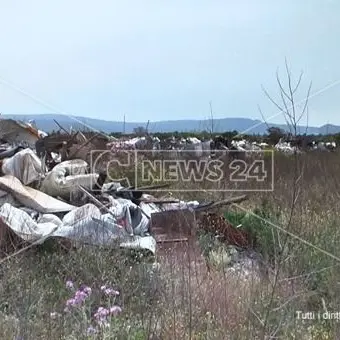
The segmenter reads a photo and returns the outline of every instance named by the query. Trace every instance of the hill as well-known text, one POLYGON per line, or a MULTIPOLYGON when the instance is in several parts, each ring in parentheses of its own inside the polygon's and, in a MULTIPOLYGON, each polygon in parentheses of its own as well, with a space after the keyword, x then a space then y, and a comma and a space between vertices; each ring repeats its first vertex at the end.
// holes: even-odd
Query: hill
MULTIPOLYGON (((123 121, 110 121, 98 119, 73 116, 68 116, 57 114, 34 114, 30 115, 2 115, 2 117, 25 121, 33 119, 41 130, 48 132, 59 129, 54 119, 68 131, 71 127, 76 130, 81 129, 88 129, 101 131, 106 133, 117 132, 123 132, 124 126, 123 121)), ((244 118, 224 118, 222 119, 214 119, 213 124, 213 128, 215 132, 222 132, 235 130, 239 132, 245 132, 249 134, 264 134, 267 129, 267 124, 259 120, 244 118)), ((212 125, 210 120, 168 120, 152 122, 149 125, 149 132, 172 132, 176 131, 185 132, 202 131, 204 130, 209 131, 212 125)), ((340 132, 340 126, 327 124, 320 127, 308 127, 307 134, 334 134, 340 132)), ((146 122, 125 122, 125 133, 131 133, 136 128, 140 126, 146 127, 146 122)), ((269 126, 275 126, 283 129, 288 130, 286 125, 272 124, 268 123, 269 126)), ((305 133, 306 126, 299 126, 299 133, 305 133)))

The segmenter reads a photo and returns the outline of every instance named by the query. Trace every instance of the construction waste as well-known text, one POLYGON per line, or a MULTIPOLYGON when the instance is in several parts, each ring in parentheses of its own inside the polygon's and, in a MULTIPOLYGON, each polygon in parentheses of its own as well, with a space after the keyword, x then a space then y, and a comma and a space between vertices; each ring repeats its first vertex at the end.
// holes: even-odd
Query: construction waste
POLYGON ((56 133, 49 136, 32 125, 8 119, 0 119, 0 167, 1 171, 0 182, 0 248, 3 248, 6 239, 5 235, 11 234, 26 244, 40 244, 49 239, 66 240, 76 246, 82 244, 109 247, 117 245, 123 248, 146 250, 155 255, 157 241, 150 228, 152 215, 162 212, 191 209, 199 211, 214 203, 185 202, 177 200, 161 200, 146 194, 143 188, 123 187, 120 182, 106 182, 107 176, 103 173, 92 172, 89 165, 89 154, 92 149, 108 150, 112 149, 112 140, 98 134, 72 133, 56 133))

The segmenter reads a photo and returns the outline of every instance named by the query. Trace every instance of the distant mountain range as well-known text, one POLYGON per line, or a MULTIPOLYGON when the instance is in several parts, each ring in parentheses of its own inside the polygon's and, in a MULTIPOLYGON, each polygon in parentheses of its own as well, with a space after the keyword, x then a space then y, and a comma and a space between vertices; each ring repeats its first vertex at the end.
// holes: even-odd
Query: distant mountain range
MULTIPOLYGON (((214 119, 213 123, 209 120, 174 120, 151 122, 148 127, 149 132, 187 132, 210 131, 213 125, 213 131, 218 133, 235 130, 240 133, 255 134, 262 134, 266 133, 268 126, 274 126, 289 131, 286 125, 273 124, 269 123, 267 124, 259 120, 243 118, 224 118, 222 119, 214 119)), ((3 118, 11 118, 17 120, 27 121, 31 119, 34 120, 39 129, 48 132, 60 130, 54 119, 65 129, 69 131, 71 127, 75 130, 95 130, 106 133, 117 132, 123 132, 125 126, 125 133, 132 133, 135 128, 141 127, 146 127, 146 122, 126 122, 125 124, 121 121, 109 121, 98 119, 72 116, 74 117, 57 114, 34 114, 30 115, 2 115, 3 118)), ((328 124, 320 127, 308 127, 307 134, 331 134, 340 133, 340 126, 328 124)), ((306 133, 306 127, 300 125, 297 132, 301 133, 306 133)))

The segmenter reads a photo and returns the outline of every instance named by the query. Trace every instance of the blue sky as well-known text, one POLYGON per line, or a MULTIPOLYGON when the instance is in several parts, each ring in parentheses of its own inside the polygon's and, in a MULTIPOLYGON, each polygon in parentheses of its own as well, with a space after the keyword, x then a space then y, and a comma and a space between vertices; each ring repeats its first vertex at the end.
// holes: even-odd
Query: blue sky
MULTIPOLYGON (((41 0, 21 1, 2 1, 0 15, 0 111, 9 114, 54 113, 52 111, 4 83, 9 82, 35 96, 54 107, 71 114, 110 120, 121 120, 125 112, 127 121, 147 121, 185 119, 203 119, 209 117, 209 101, 213 102, 214 118, 233 117, 262 118, 257 108, 258 103, 267 118, 278 113, 277 109, 270 103, 261 90, 261 84, 278 100, 279 96, 275 74, 278 67, 283 77, 285 56, 291 66, 293 75, 298 76, 300 71, 305 70, 298 100, 303 98, 310 81, 313 82, 312 93, 322 90, 326 85, 339 82, 311 99, 309 105, 309 124, 318 126, 327 123, 340 124, 340 43, 340 2, 323 0, 294 1, 244 0, 233 1, 171 0, 130 0, 66 1, 50 2, 41 0)), ((269 121, 279 123, 284 121, 280 115, 269 121)))

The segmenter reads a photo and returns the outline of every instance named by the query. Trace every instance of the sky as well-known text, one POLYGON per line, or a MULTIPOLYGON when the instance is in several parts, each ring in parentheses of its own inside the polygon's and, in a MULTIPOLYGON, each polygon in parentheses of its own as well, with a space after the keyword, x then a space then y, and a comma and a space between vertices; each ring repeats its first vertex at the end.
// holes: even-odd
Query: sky
MULTIPOLYGON (((123 120, 143 122, 149 121, 210 118, 210 101, 214 118, 237 117, 262 119, 258 106, 269 123, 284 123, 284 117, 265 95, 261 87, 265 88, 275 100, 281 101, 276 76, 277 71, 286 87, 285 57, 288 61, 293 79, 298 79, 300 72, 304 72, 296 99, 300 104, 304 101, 310 81, 312 85, 309 103, 308 125, 318 126, 328 123, 340 125, 340 19, 340 1, 314 0, 303 1, 289 0, 239 0, 235 1, 221 0, 136 0, 58 1, 32 0, 27 2, 2 0, 0 14, 0 112, 7 114, 61 113, 110 120, 123 120)), ((306 115, 300 123, 307 123, 306 115)))

